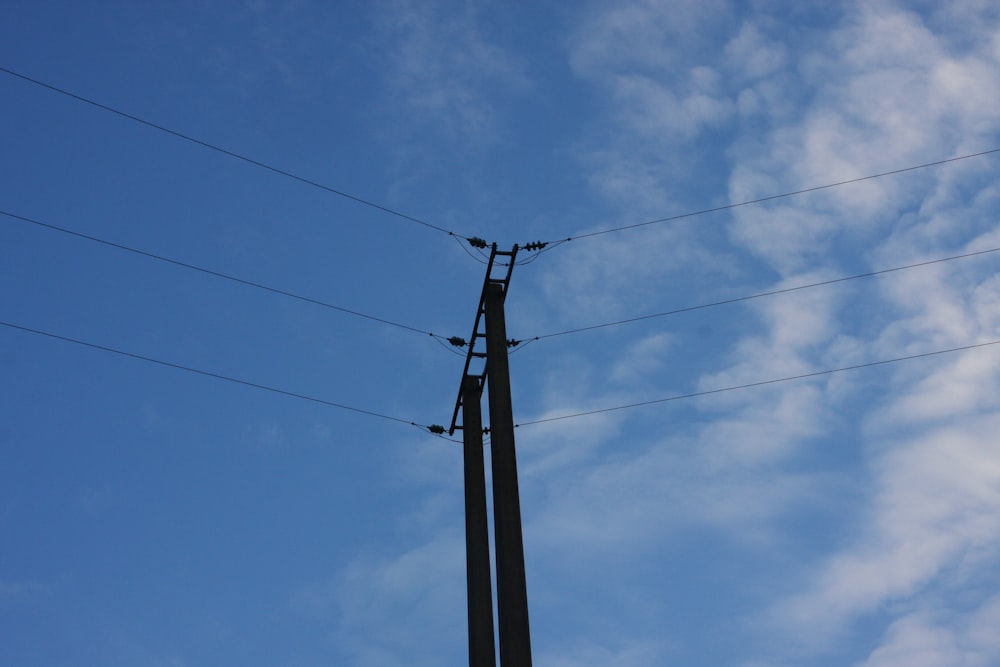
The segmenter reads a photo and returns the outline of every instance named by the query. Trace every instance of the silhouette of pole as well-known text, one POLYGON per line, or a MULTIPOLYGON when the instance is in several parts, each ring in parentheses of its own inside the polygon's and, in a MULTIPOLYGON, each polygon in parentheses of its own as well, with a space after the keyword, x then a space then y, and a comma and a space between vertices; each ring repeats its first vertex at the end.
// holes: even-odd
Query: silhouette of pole
POLYGON ((478 376, 464 375, 462 388, 466 536, 469 667, 496 667, 496 655, 493 620, 493 606, 490 570, 482 420, 481 415, 481 380, 478 376))
MULTIPOLYGON (((497 578, 497 600, 501 667, 531 667, 531 657, 523 542, 517 473, 504 306, 505 290, 503 281, 488 281, 485 287, 485 313, 488 396, 491 430, 491 447, 497 578)), ((468 432, 468 422, 464 428, 468 432)))

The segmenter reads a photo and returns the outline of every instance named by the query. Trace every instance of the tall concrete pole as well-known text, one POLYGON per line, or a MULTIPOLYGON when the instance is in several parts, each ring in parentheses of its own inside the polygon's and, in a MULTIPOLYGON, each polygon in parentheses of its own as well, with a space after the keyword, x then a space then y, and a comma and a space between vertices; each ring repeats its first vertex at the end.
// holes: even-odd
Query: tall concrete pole
POLYGON ((462 392, 466 534, 469 667, 496 667, 496 655, 493 620, 493 607, 490 568, 482 420, 481 415, 481 396, 480 377, 467 375, 463 377, 462 392))
POLYGON ((492 280, 485 285, 485 319, 493 485, 494 518, 496 541, 497 599, 501 667, 531 667, 531 655, 523 542, 515 449, 504 305, 504 284, 492 280))

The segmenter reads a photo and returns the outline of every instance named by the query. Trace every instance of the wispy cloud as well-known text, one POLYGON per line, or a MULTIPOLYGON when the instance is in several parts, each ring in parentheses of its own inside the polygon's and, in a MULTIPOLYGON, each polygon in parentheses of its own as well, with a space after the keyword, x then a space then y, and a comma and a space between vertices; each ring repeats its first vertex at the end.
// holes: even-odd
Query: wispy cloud
MULTIPOLYGON (((833 551, 803 584, 803 591, 777 604, 774 613, 779 626, 792 627, 791 637, 805 639, 799 659, 830 646, 828 642, 890 605, 908 608, 932 587, 947 586, 948 574, 963 562, 980 577, 986 564, 963 561, 966 554, 995 550, 997 496, 985 490, 997 485, 997 458, 989 432, 997 427, 997 402, 981 397, 996 395, 996 354, 988 351, 899 370, 894 384, 865 417, 874 426, 864 433, 868 464, 865 508, 851 546, 833 551)), ((763 172, 782 175, 764 185, 749 159, 732 175, 734 201, 759 187, 796 187, 858 174, 859 164, 869 170, 921 161, 922 156, 955 154, 970 146, 989 147, 999 119, 980 102, 994 96, 999 64, 991 50, 956 48, 952 36, 938 33, 927 19, 888 2, 849 9, 841 28, 829 35, 829 49, 808 54, 799 73, 816 93, 799 122, 776 127, 765 144, 768 157, 758 162, 763 172), (989 70, 982 90, 960 92, 989 70)), ((933 212, 957 174, 947 169, 900 181, 884 180, 800 201, 737 212, 732 237, 788 276, 850 242, 867 244, 869 256, 887 257, 964 244, 996 227, 996 221, 972 211, 969 220, 981 221, 944 230, 933 212)), ((995 338, 999 332, 978 292, 992 294, 994 280, 980 269, 942 267, 880 283, 883 304, 868 328, 855 331, 863 345, 884 356, 995 338)), ((895 664, 912 645, 914 618, 893 625, 886 646, 872 654, 870 664, 895 664)), ((905 664, 955 664, 954 657, 976 654, 953 644, 948 659, 934 658, 935 633, 927 633, 925 661, 905 664)), ((973 165, 962 165, 964 193, 979 182, 973 165)), ((838 319, 849 313, 845 304, 830 313, 838 319)))
POLYGON ((1000 597, 994 596, 968 612, 948 613, 936 610, 917 611, 906 615, 893 622, 884 635, 880 644, 863 664, 864 667, 893 667, 907 665, 918 667, 946 667, 959 664, 971 667, 984 667, 995 663, 1000 654, 1000 641, 996 636, 995 628, 1000 624, 1000 597))
POLYGON ((0 608, 6 608, 32 606, 42 603, 51 597, 53 590, 52 585, 32 580, 7 580, 0 582, 0 608))
POLYGON ((585 12, 570 42, 569 60, 577 76, 595 86, 607 99, 600 124, 595 123, 590 136, 581 140, 577 150, 593 171, 590 182, 594 189, 634 216, 653 215, 688 199, 682 195, 701 173, 698 167, 706 161, 705 148, 695 142, 727 126, 734 118, 735 98, 726 90, 715 59, 707 53, 718 34, 730 27, 732 13, 727 2, 647 2, 623 3, 612 8, 598 3, 585 12))
MULTIPOLYGON (((663 570, 729 553, 695 595, 739 600, 732 608, 711 607, 745 664, 822 664, 835 641, 865 622, 867 636, 883 636, 878 649, 854 647, 846 660, 885 667, 925 649, 926 665, 987 664, 998 649, 983 630, 996 615, 996 598, 969 591, 990 578, 1000 547, 1000 456, 992 445, 1000 417, 997 352, 983 351, 715 396, 688 402, 533 425, 517 432, 533 617, 551 629, 551 618, 570 618, 539 645, 537 655, 559 665, 653 665, 693 648, 661 628, 667 592, 684 588, 663 570)), ((979 5, 974 40, 951 14, 909 9, 892 2, 847 4, 832 11, 835 28, 791 30, 778 13, 741 16, 735 6, 638 1, 614 6, 591 4, 567 31, 567 59, 578 78, 604 97, 603 116, 576 145, 593 190, 630 222, 685 210, 684 202, 734 202, 987 148, 1000 127, 1000 19, 979 5), (727 164, 729 171, 708 175, 702 161, 727 164)), ((526 327, 565 328, 656 310, 655 304, 694 305, 704 294, 785 287, 997 242, 997 190, 982 167, 971 162, 743 209, 701 225, 666 225, 566 244, 531 276, 539 288, 526 327)), ((668 322, 600 344, 547 352, 547 366, 530 381, 515 381, 523 421, 699 390, 706 390, 1000 338, 1000 281, 986 260, 910 271, 861 285, 798 292, 729 308, 717 318, 729 328, 697 362, 685 356, 686 338, 668 322)), ((343 632, 368 637, 381 618, 401 614, 428 636, 439 632, 430 615, 461 612, 461 544, 443 501, 461 491, 415 454, 412 477, 425 484, 424 499, 403 514, 434 537, 393 555, 356 562, 339 575, 334 596, 343 632)), ((482 91, 468 73, 477 68, 513 91, 524 85, 518 64, 481 38, 471 12, 447 19, 414 5, 398 5, 390 29, 400 36, 395 90, 408 107, 451 124, 458 133, 497 135, 482 91)), ((425 637, 400 631, 362 661, 392 664, 425 637)))
MULTIPOLYGON (((710 526, 721 535, 787 540, 787 520, 798 511, 826 514, 835 508, 819 489, 847 491, 844 478, 800 466, 802 452, 813 442, 828 442, 829 428, 849 432, 856 441, 837 446, 866 462, 847 501, 861 516, 838 518, 851 540, 817 559, 799 562, 800 589, 778 593, 764 606, 791 634, 812 637, 793 658, 762 648, 769 660, 810 660, 822 654, 827 641, 891 606, 921 598, 930 587, 947 587, 947 575, 960 565, 970 581, 985 575, 997 546, 997 457, 990 443, 998 412, 996 354, 988 350, 887 372, 886 393, 859 407, 856 397, 873 391, 863 376, 849 376, 698 401, 698 408, 712 421, 645 447, 630 446, 612 456, 597 455, 565 477, 550 476, 551 491, 533 526, 533 537, 555 555, 560 543, 574 544, 573 553, 615 553, 633 560, 686 525, 710 526), (853 432, 839 412, 859 409, 862 428, 853 432)), ((961 25, 889 2, 845 6, 836 30, 786 40, 772 30, 776 16, 734 26, 715 60, 661 24, 670 13, 650 2, 636 2, 585 21, 571 58, 576 72, 608 90, 614 128, 594 142, 594 186, 633 212, 667 204, 672 187, 662 160, 634 148, 640 144, 679 148, 696 138, 728 142, 730 200, 734 202, 991 147, 998 127, 996 17, 981 5, 967 9, 994 27, 963 43, 961 25)), ((996 279, 984 264, 915 272, 866 290, 818 291, 767 301, 746 309, 754 325, 699 382, 704 389, 997 338, 996 279), (871 311, 871 318, 856 317, 859 304, 871 311)), ((885 179, 785 202, 735 211, 729 230, 734 252, 749 251, 780 276, 774 287, 842 272, 844 263, 863 265, 973 244, 996 234, 994 186, 970 163, 897 180, 885 179), (955 215, 958 201, 977 202, 955 215)), ((657 255, 669 266, 682 233, 625 240, 609 241, 571 273, 552 273, 555 294, 594 317, 634 308, 634 295, 616 287, 635 271, 626 259, 657 255), (621 275, 600 261, 601 252, 617 258, 621 275), (566 275, 587 288, 578 303, 566 275)), ((871 664, 886 664, 892 650, 912 638, 913 619, 895 625, 871 664)), ((681 5, 678 26, 696 20, 697 10, 681 5)), ((977 655, 971 643, 951 655, 977 655)), ((651 351, 651 368, 663 361, 651 351)))
POLYGON ((381 4, 375 16, 384 31, 383 42, 389 50, 389 66, 384 80, 390 97, 387 104, 437 134, 455 143, 472 147, 493 145, 509 130, 495 111, 510 94, 523 94, 530 86, 525 66, 520 57, 487 38, 476 4, 428 3, 399 0, 381 4))
POLYGON ((845 631, 850 623, 891 603, 902 604, 928 589, 937 577, 948 576, 937 583, 948 587, 947 579, 958 577, 953 585, 963 586, 962 575, 975 578, 983 568, 995 567, 1000 510, 1000 495, 996 492, 1000 478, 1000 461, 990 445, 990 435, 1000 423, 995 415, 967 420, 962 426, 940 427, 925 435, 882 444, 888 450, 872 458, 873 485, 871 502, 855 544, 830 556, 804 592, 781 603, 775 612, 778 623, 793 626, 795 635, 823 644, 845 631))

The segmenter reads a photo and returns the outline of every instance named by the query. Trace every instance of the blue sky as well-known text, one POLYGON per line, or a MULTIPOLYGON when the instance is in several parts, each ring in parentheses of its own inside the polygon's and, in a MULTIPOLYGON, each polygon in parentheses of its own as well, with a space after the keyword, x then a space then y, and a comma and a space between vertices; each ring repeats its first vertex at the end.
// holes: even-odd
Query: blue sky
POLYGON ((995 153, 785 198, 599 235, 588 234, 1000 148, 1000 7, 989 1, 819 3, 625 0, 616 3, 344 2, 6 3, 0 35, 2 201, 0 231, 0 664, 11 665, 380 667, 463 664, 466 660, 461 448, 412 426, 53 339, 43 332, 427 425, 449 422, 464 361, 429 336, 229 281, 24 221, 19 216, 444 336, 469 336, 485 269, 460 238, 475 235, 502 246, 576 237, 515 270, 507 304, 508 332, 521 339, 971 253, 976 255, 875 276, 539 340, 511 355, 514 409, 517 431, 534 664, 554 667, 737 666, 979 667, 1000 663, 1000 345, 1000 290, 999 159, 995 153), (21 79, 12 71, 430 224, 455 236, 221 154, 21 79), (982 347, 794 381, 552 421, 561 416, 974 345, 982 347))

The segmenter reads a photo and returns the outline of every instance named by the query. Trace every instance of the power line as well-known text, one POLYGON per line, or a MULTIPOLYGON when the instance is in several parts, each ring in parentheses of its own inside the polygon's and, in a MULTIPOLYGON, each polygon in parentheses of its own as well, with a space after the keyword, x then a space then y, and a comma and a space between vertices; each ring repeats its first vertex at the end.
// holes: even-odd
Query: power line
POLYGON ((631 323, 703 309, 801 290, 864 278, 961 259, 998 252, 1000 248, 992 248, 983 250, 901 266, 791 287, 774 290, 723 300, 656 313, 550 333, 524 339, 524 344, 534 341, 631 323))
POLYGON ((62 233, 163 262, 273 293, 330 309, 361 318, 417 333, 431 336, 440 341, 447 341, 446 337, 418 328, 336 305, 238 277, 114 242, 34 219, 0 209, 0 215, 62 233))
MULTIPOLYGON (((176 137, 286 177, 425 227, 466 240, 471 238, 445 228, 360 197, 356 196, 238 153, 147 120, 10 69, 0 66, 0 71, 17 78, 176 137)), ((940 160, 846 180, 721 206, 704 209, 628 225, 575 235, 546 243, 561 243, 650 225, 678 220, 788 197, 865 181, 1000 152, 1000 147, 975 153, 940 160)))
POLYGON ((546 418, 518 423, 517 427, 569 419, 667 402, 721 393, 779 383, 887 364, 985 347, 1000 344, 1000 340, 993 340, 988 342, 964 346, 860 364, 838 368, 818 371, 792 376, 755 382, 746 384, 667 397, 629 404, 546 418))
POLYGON ((323 399, 228 376, 187 366, 77 339, 0 320, 0 325, 14 329, 95 349, 195 374, 312 402, 373 417, 418 427, 425 431, 430 427, 404 419, 323 399))
POLYGON ((563 242, 582 239, 655 224, 673 221, 765 202, 798 195, 903 173, 996 153, 1000 152, 1000 147, 975 153, 940 160, 837 182, 754 199, 685 213, 628 225, 585 233, 558 240, 563 242))
MULTIPOLYGON (((407 221, 468 241, 469 237, 440 226, 282 169, 145 119, 10 69, 0 66, 0 71, 9 75, 146 126, 250 164, 386 213, 407 221)), ((730 204, 698 210, 657 219, 571 236, 546 243, 561 243, 707 214, 865 181, 1000 152, 1000 147, 979 152, 906 167, 889 171, 730 204)))
POLYGON ((345 192, 241 154, 161 125, 77 94, 4 67, 0 67, 1 72, 127 119, 255 166, 286 177, 402 219, 452 236, 467 238, 450 230, 371 201, 345 192))

